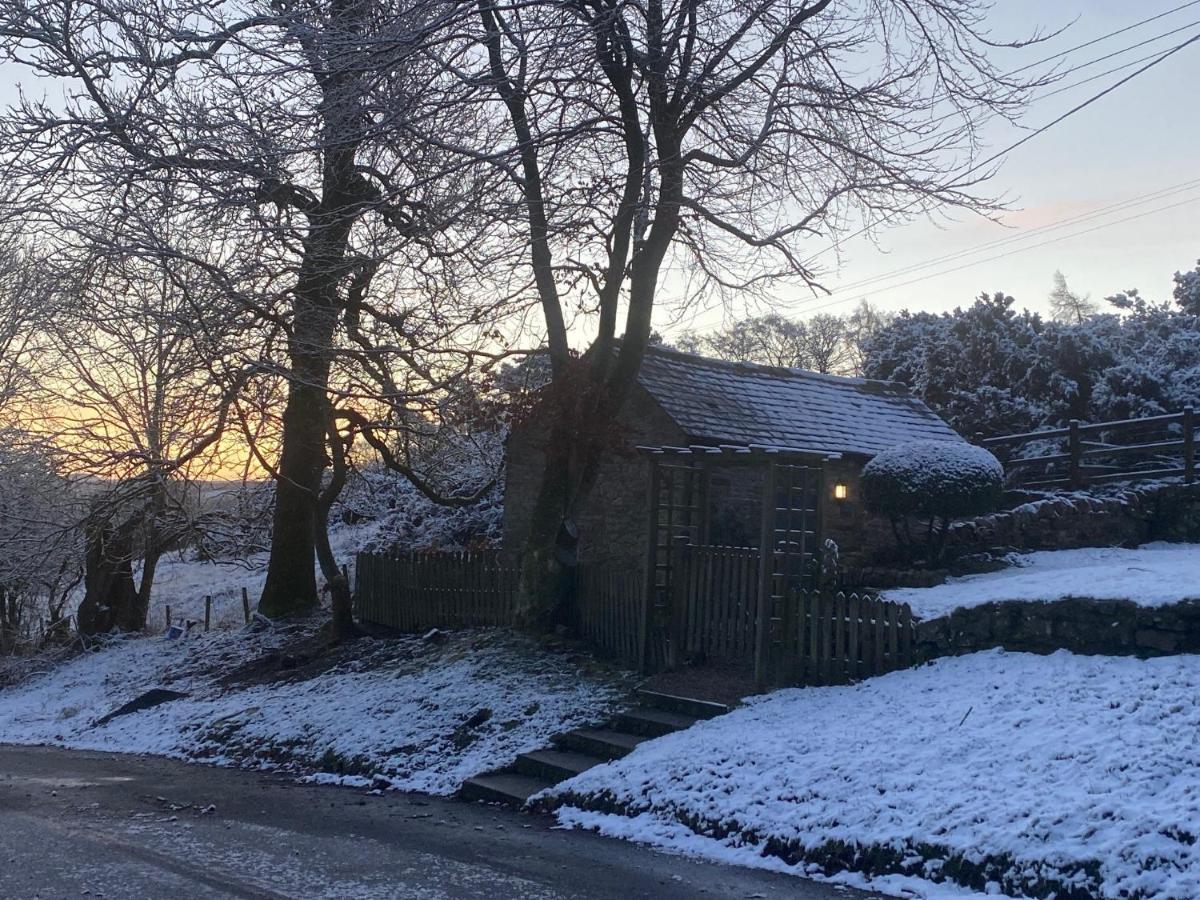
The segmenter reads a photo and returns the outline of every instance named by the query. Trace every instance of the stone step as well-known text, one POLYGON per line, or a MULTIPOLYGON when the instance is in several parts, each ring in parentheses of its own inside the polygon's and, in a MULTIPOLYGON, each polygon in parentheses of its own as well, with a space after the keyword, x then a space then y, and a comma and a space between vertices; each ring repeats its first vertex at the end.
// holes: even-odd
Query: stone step
POLYGON ((631 734, 609 729, 580 729, 555 736, 554 742, 558 747, 606 759, 616 759, 626 755, 647 738, 641 735, 631 734))
POLYGON ((620 731, 652 737, 658 737, 691 727, 699 720, 694 716, 651 708, 644 708, 624 712, 617 717, 616 726, 620 731))
POLYGON ((463 799, 503 804, 516 807, 524 806, 529 797, 555 783, 547 779, 511 771, 502 771, 472 777, 462 784, 459 793, 463 799))
POLYGON ((516 769, 523 774, 549 779, 556 783, 575 776, 605 761, 605 759, 593 755, 557 749, 545 749, 522 754, 516 760, 516 769))
POLYGON ((728 712, 730 708, 724 704, 678 696, 639 688, 637 695, 640 702, 648 707, 666 712, 676 713, 699 719, 710 719, 728 712))

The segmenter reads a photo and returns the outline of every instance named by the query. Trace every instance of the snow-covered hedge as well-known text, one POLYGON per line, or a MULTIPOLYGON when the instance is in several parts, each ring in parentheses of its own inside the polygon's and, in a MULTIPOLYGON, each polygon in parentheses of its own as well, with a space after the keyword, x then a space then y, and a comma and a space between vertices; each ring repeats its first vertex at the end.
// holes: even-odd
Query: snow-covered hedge
POLYGON ((880 453, 867 464, 863 472, 864 497, 869 508, 893 518, 912 515, 945 519, 987 513, 998 503, 1002 489, 1003 466, 988 450, 963 442, 939 441, 918 441, 901 445, 880 453))
POLYGON ((494 478, 494 485, 475 502, 466 506, 448 506, 436 504, 423 495, 404 477, 378 466, 372 466, 353 473, 334 510, 332 530, 339 533, 348 529, 363 531, 364 539, 356 542, 357 548, 377 551, 445 550, 482 549, 498 546, 501 538, 503 507, 503 478, 491 472, 471 474, 474 480, 466 482, 469 488, 488 477, 494 478))

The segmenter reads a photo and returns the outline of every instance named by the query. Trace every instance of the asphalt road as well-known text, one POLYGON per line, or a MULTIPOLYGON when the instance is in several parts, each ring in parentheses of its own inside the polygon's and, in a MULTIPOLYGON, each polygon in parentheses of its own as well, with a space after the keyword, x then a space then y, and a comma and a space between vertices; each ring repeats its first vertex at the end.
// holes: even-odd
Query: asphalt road
POLYGON ((504 809, 397 793, 375 796, 359 790, 299 785, 280 777, 186 764, 169 760, 49 749, 0 746, 0 897, 7 898, 258 898, 578 898, 798 898, 812 900, 864 898, 868 895, 784 875, 700 862, 589 834, 555 829, 549 817, 525 815, 504 809))

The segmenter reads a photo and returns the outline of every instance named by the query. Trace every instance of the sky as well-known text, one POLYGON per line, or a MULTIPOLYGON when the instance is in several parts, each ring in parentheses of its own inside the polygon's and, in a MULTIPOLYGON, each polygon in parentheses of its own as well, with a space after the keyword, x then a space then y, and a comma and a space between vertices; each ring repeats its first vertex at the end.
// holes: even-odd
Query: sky
MULTIPOLYGON (((845 241, 839 255, 823 254, 822 285, 834 293, 818 297, 801 286, 781 285, 775 292, 775 310, 801 319, 816 312, 848 312, 863 298, 883 310, 918 309, 941 311, 970 303, 979 293, 1002 291, 1015 297, 1019 306, 1046 312, 1054 272, 1061 269, 1073 291, 1099 299, 1135 286, 1153 301, 1170 297, 1172 273, 1193 267, 1200 255, 1200 125, 1195 90, 1200 81, 1199 41, 1009 154, 987 191, 1006 198, 1008 207, 999 224, 970 213, 957 213, 955 221, 934 223, 924 220, 884 227, 874 242, 864 236, 845 241), (1094 214, 1093 218, 1053 228, 1065 220, 1094 214), (939 264, 896 273, 950 255, 939 264)), ((1046 57, 1160 13, 1184 7, 1147 24, 1068 55, 1062 63, 1074 66, 1178 29, 1174 33, 1067 77, 1060 86, 1173 46, 1200 32, 1200 0, 1056 0, 996 0, 988 19, 993 35, 1004 40, 1027 37, 1034 28, 1063 33, 1037 46, 1018 51, 997 51, 1015 67, 1046 57)), ((713 329, 747 313, 739 304, 680 315, 678 308, 662 302, 654 325, 669 338, 683 329, 713 329)), ((1024 121, 1032 130, 1135 70, 1136 66, 1031 104, 1024 121)), ((1002 149, 1029 132, 1006 123, 988 129, 989 153, 1002 149)), ((16 99, 17 77, 31 77, 18 67, 0 64, 0 105, 16 99)), ((36 94, 56 87, 26 82, 24 89, 36 94)), ((826 240, 814 243, 813 254, 830 246, 826 240)))
MULTIPOLYGON (((1009 199, 1000 225, 974 215, 959 213, 956 221, 939 226, 923 220, 884 229, 876 244, 864 237, 845 242, 840 261, 827 254, 824 284, 836 293, 820 300, 802 288, 786 286, 777 290, 779 313, 802 317, 816 312, 849 312, 863 297, 882 309, 947 310, 970 303, 979 293, 1002 291, 1015 297, 1018 306, 1046 312, 1055 269, 1063 271, 1072 290, 1098 300, 1134 286, 1153 300, 1170 298, 1173 272, 1192 268, 1200 256, 1200 123, 1195 91, 1200 79, 1199 41, 1011 153, 988 189, 1009 199), (1088 220, 1036 233, 1031 230, 1132 201, 1088 220), (895 271, 965 251, 965 255, 900 275, 895 271), (1193 187, 1156 197, 1156 193, 1191 181, 1193 187), (1009 243, 986 250, 975 249, 1000 239, 1009 243)), ((1185 3, 1181 0, 1130 3, 1113 0, 1000 0, 989 18, 996 36, 1019 36, 1036 24, 1050 28, 1070 24, 1064 34, 1024 53, 1017 65, 1045 57, 1185 3)), ((1181 27, 1185 30, 1071 75, 1058 87, 1175 45, 1200 32, 1200 2, 1161 19, 1067 56, 1067 64, 1078 64, 1181 27)), ((1135 66, 1030 105, 1025 121, 1035 129, 1140 67, 1135 66)), ((737 309, 708 311, 664 330, 716 327, 745 311, 737 309)), ((990 153, 1006 147, 1027 133, 1005 123, 989 131, 990 153)))

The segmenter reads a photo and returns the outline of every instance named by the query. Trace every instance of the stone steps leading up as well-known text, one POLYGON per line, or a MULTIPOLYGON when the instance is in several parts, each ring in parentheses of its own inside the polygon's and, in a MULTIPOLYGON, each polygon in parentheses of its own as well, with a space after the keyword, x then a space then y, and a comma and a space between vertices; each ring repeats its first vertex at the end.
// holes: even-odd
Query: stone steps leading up
POLYGON ((514 768, 519 772, 536 777, 551 779, 556 783, 575 776, 603 762, 600 758, 592 755, 557 749, 545 749, 519 755, 514 768))
POLYGON ((675 712, 640 708, 620 714, 615 721, 615 726, 623 732, 651 737, 658 737, 689 728, 698 721, 696 717, 675 712))
POLYGON ((498 772, 479 775, 465 781, 459 791, 459 796, 465 799, 516 806, 523 806, 531 796, 558 782, 545 778, 537 777, 512 771, 503 770, 498 772))
POLYGON ((620 713, 606 726, 574 730, 552 737, 552 747, 521 754, 508 768, 467 779, 458 794, 462 799, 524 807, 531 796, 600 764, 626 756, 643 742, 690 727, 699 720, 711 718, 728 711, 728 707, 717 703, 655 692, 638 690, 638 706, 620 713))
POLYGON ((667 712, 672 712, 692 717, 696 719, 709 719, 728 712, 730 708, 724 704, 647 690, 639 688, 637 695, 639 702, 645 706, 667 712))

